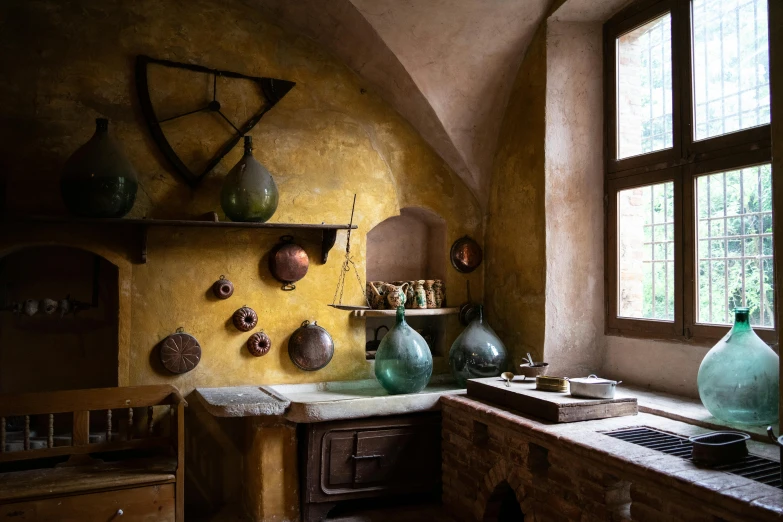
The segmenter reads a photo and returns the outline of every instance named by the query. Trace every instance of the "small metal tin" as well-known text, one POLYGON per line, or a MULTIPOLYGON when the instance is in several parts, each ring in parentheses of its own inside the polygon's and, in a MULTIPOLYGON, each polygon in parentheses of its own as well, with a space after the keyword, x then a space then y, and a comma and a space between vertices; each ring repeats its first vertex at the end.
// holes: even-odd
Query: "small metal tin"
POLYGON ((569 389, 569 382, 567 377, 557 377, 541 375, 536 377, 536 389, 544 391, 563 392, 567 392, 569 389))
POLYGON ((227 299, 232 296, 234 291, 234 287, 231 281, 225 278, 224 275, 221 275, 219 280, 215 281, 212 286, 213 295, 217 298, 222 300, 227 299))

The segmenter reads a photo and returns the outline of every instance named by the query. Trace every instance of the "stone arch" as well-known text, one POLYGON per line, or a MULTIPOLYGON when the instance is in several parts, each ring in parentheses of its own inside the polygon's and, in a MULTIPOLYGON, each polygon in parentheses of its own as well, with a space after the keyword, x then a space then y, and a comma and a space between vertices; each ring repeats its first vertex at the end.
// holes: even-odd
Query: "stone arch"
POLYGON ((523 480, 517 471, 517 467, 504 460, 499 460, 486 474, 482 482, 483 488, 478 492, 474 507, 474 515, 477 520, 485 520, 486 515, 498 509, 503 496, 496 493, 502 493, 504 482, 514 492, 516 499, 522 510, 526 515, 532 515, 530 508, 531 501, 527 497, 527 492, 523 484, 523 480))

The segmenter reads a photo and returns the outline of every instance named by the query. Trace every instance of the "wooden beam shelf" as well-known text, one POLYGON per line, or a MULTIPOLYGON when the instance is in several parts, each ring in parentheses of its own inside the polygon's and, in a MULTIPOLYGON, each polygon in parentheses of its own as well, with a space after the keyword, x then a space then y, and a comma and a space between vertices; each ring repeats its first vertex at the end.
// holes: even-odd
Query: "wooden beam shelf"
POLYGON ((147 232, 150 227, 185 227, 263 229, 321 231, 322 235, 321 248, 321 263, 326 263, 329 252, 336 242, 336 235, 338 230, 358 229, 358 225, 338 224, 327 224, 279 223, 275 222, 271 223, 245 222, 219 221, 216 213, 209 213, 200 219, 186 220, 119 218, 96 219, 65 216, 35 216, 11 217, 5 221, 10 222, 32 224, 100 225, 123 226, 131 226, 137 229, 139 236, 140 257, 138 262, 147 263, 147 232))
MULTIPOLYGON (((433 316, 454 315, 459 314, 459 307, 453 307, 449 308, 427 309, 406 309, 405 312, 406 317, 413 316, 433 316)), ((351 316, 356 317, 396 317, 396 310, 386 310, 362 309, 360 310, 354 310, 351 312, 351 316)))

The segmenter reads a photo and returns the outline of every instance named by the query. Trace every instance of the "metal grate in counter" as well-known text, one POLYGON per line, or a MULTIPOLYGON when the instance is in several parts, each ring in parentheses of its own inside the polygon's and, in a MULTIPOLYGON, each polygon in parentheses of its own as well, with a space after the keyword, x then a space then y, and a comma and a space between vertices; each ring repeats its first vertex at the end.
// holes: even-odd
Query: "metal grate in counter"
MULTIPOLYGON (((686 437, 672 434, 646 427, 637 427, 602 433, 608 436, 682 458, 691 461, 692 451, 692 442, 686 437)), ((742 460, 734 463, 715 466, 710 468, 716 470, 734 474, 775 487, 783 489, 781 482, 781 468, 780 463, 769 459, 753 455, 749 455, 742 460)))

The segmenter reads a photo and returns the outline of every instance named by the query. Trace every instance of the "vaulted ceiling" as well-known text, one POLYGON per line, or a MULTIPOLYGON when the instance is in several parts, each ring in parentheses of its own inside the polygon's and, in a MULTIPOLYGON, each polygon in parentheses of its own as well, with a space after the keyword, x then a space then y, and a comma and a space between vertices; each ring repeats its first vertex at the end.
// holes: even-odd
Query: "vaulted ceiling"
POLYGON ((298 0, 245 0, 268 11, 279 24, 317 41, 374 86, 375 90, 411 123, 474 192, 481 205, 486 205, 493 160, 498 134, 511 86, 526 49, 549 6, 549 0, 298 0))

